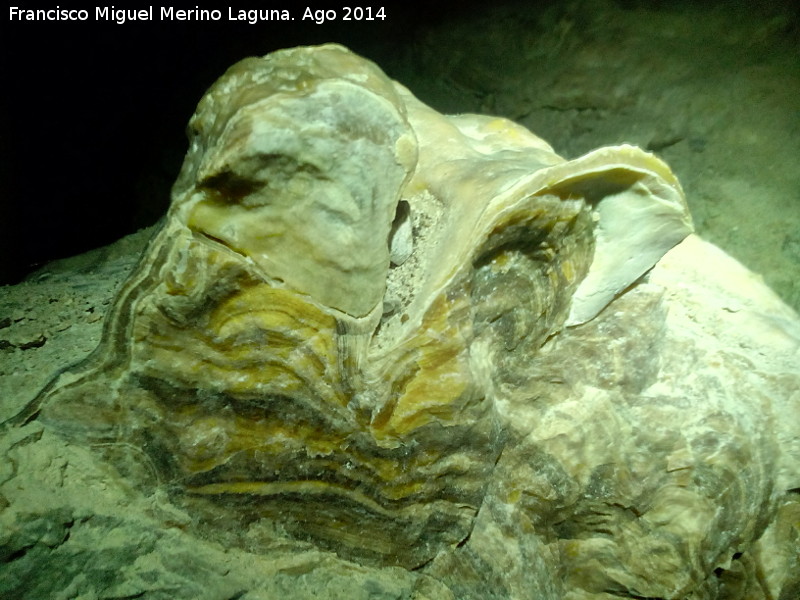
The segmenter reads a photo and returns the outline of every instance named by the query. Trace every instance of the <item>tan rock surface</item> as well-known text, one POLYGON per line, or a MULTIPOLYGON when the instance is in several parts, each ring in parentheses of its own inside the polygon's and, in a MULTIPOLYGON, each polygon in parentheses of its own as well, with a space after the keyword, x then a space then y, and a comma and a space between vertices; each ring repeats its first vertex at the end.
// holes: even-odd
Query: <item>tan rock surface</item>
MULTIPOLYGON (((786 598, 800 582, 797 514, 800 506, 800 319, 734 259, 692 235, 670 250, 691 228, 680 187, 665 163, 631 146, 602 149, 570 162, 559 157, 540 139, 507 120, 473 116, 445 117, 424 106, 371 65, 337 46, 287 51, 237 64, 209 91, 192 122, 194 137, 165 222, 112 302, 100 344, 89 359, 57 376, 25 409, 18 380, 6 387, 0 448, 0 591, 22 598, 69 597, 221 598, 606 598, 612 596, 674 598, 786 598)), ((9 341, 2 351, 48 375, 67 364, 47 364, 49 337, 40 346, 9 341)), ((5 296, 14 318, 58 290, 45 277, 5 296)), ((86 288, 86 297, 108 298, 126 261, 95 263, 105 284, 86 288)), ((57 296, 56 307, 82 303, 77 287, 57 296)), ((69 329, 96 335, 89 322, 76 321, 69 329)))

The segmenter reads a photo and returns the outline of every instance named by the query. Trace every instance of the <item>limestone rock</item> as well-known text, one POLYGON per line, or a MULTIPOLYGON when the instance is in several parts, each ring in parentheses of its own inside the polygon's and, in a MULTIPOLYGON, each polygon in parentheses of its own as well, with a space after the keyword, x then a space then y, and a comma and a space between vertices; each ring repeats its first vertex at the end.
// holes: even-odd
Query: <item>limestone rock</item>
POLYGON ((747 272, 694 236, 680 185, 663 161, 632 146, 604 148, 568 162, 530 132, 507 120, 475 115, 442 116, 372 65, 338 45, 283 50, 236 64, 206 93, 190 123, 190 147, 167 216, 107 314, 101 343, 88 359, 58 375, 22 412, 6 420, 2 449, 13 465, 0 476, 4 593, 45 593, 48 583, 36 569, 55 552, 77 595, 197 598, 202 581, 215 581, 210 597, 268 597, 293 588, 292 597, 537 598, 643 597, 725 598, 766 589, 775 597, 800 577, 795 572, 800 449, 798 318, 753 280, 743 287, 705 274, 723 264, 745 281, 747 272), (86 553, 104 556, 89 577, 78 567, 86 553), (89 484, 103 500, 81 500, 78 489, 89 484), (264 571, 263 581, 248 580, 248 560, 264 571))

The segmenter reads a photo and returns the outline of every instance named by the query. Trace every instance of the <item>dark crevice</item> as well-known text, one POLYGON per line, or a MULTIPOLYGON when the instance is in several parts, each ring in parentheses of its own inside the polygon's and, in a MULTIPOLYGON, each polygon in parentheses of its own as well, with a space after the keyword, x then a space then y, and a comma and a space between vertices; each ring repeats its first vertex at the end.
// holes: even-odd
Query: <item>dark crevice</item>
POLYGON ((8 564, 21 559, 25 557, 29 551, 37 545, 35 543, 23 547, 9 554, 4 556, 0 555, 0 563, 8 564))

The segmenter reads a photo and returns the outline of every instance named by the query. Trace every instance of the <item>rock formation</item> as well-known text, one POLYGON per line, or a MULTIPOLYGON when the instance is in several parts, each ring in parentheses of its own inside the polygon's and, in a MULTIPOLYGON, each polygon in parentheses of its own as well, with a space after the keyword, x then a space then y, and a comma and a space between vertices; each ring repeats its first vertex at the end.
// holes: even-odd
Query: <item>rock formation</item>
POLYGON ((55 554, 63 559, 73 593, 108 597, 265 597, 290 590, 289 597, 528 598, 776 598, 797 583, 800 464, 800 327, 796 316, 731 260, 691 234, 691 221, 679 183, 664 162, 632 146, 608 147, 567 162, 525 128, 503 119, 474 115, 443 116, 429 108, 372 64, 337 45, 284 50, 235 64, 204 96, 189 124, 190 145, 166 218, 107 313, 101 344, 87 360, 58 374, 23 410, 7 419, 1 446, 11 465, 0 477, 2 592, 40 598, 49 582, 36 571, 55 554), (78 496, 86 485, 94 490, 91 503, 78 496))

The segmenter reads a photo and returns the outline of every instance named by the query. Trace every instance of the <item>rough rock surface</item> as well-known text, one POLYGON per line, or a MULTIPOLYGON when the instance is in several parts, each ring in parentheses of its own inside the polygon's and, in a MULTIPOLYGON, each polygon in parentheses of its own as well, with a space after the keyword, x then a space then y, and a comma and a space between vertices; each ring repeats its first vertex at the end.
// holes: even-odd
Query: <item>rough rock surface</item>
POLYGON ((755 271, 795 310, 800 310, 800 174, 794 158, 800 154, 800 29, 796 2, 757 3, 736 1, 656 2, 633 0, 577 0, 547 3, 513 2, 483 3, 468 11, 453 11, 401 49, 387 50, 381 64, 427 103, 444 112, 463 111, 502 115, 522 124, 547 140, 561 156, 574 157, 600 145, 628 142, 657 153, 669 163, 685 188, 698 232, 755 271))
MULTIPOLYGON (((352 80, 395 102, 395 107, 365 100, 396 123, 387 161, 411 170, 404 176, 381 179, 392 210, 377 211, 379 237, 358 239, 382 248, 344 267, 328 260, 322 267, 350 273, 364 294, 354 298, 275 261, 275 240, 263 241, 235 211, 237 205, 264 208, 254 196, 254 176, 280 198, 297 199, 305 189, 339 202, 359 155, 327 168, 322 189, 303 177, 274 188, 275 174, 302 174, 257 137, 240 142, 271 118, 280 123, 291 110, 249 111, 208 122, 219 131, 195 142, 176 188, 173 210, 112 306, 99 349, 82 365, 64 372, 29 404, 17 381, 5 397, 0 418, 8 420, 0 441, 0 591, 10 597, 307 598, 790 598, 800 584, 798 529, 800 474, 800 320, 763 283, 718 249, 692 235, 667 252, 688 231, 679 186, 662 162, 626 147, 566 163, 530 133, 507 122, 464 117, 447 122, 365 64, 328 47, 320 61, 345 59, 352 80), (268 412, 277 429, 259 417, 284 374, 271 371, 266 380, 247 371, 247 357, 233 352, 278 327, 273 305, 316 332, 307 339, 321 359, 331 335, 340 357, 305 372, 344 386, 352 421, 343 409, 318 405, 334 429, 307 436, 295 421, 312 418, 296 403, 288 414, 268 412), (416 364, 390 400, 355 394, 370 364, 390 355, 400 339, 416 364), (191 363, 204 343, 227 355, 215 389, 191 363), (462 197, 489 202, 468 230, 442 216, 462 197), (344 470, 380 472, 370 485, 358 479, 326 498, 325 489, 344 470), (471 390, 468 395, 441 385, 442 365, 455 364, 471 390), (232 297, 238 306, 221 321, 239 334, 233 347, 205 316, 230 307, 232 297), (280 437, 291 451, 276 450, 261 437, 242 450, 242 434, 280 437), (466 249, 436 255, 443 229, 466 249), (621 226, 626 212, 633 208, 641 238, 621 226), (361 318, 372 324, 373 353, 365 350, 361 318), (297 463, 317 468, 318 486, 293 468, 297 463), (604 300, 575 315, 575 306, 599 294, 604 300), (328 456, 333 480, 321 476, 319 456, 328 456), (222 478, 209 482, 194 479, 221 466, 222 478), (309 309, 294 295, 298 290, 316 300, 309 309), (276 471, 271 485, 253 464, 276 471), (196 493, 219 497, 211 504, 191 500, 196 493), (347 325, 327 328, 323 311, 347 325), (625 259, 652 251, 643 264, 625 259), (265 403, 240 413, 241 402, 265 403), (456 432, 456 447, 441 441, 456 432), (410 141, 419 141, 416 164, 410 141), (519 256, 521 246, 540 251, 519 256)), ((97 314, 131 261, 101 261, 94 272, 103 285, 58 295, 46 276, 25 286, 29 304, 55 295, 54 307, 91 302, 97 314)), ((2 351, 31 363, 55 342, 47 335, 42 343, 7 339, 2 351)), ((228 110, 229 77, 202 105, 212 117, 228 110)), ((270 130, 284 158, 321 157, 270 130)), ((5 330, 20 330, 25 311, 7 290, 5 330)), ((385 137, 355 122, 323 136, 338 143, 337 130, 374 141, 385 137)), ((325 94, 361 95, 335 75, 325 94)), ((96 337, 95 323, 77 321, 68 330, 96 337)), ((307 360, 302 353, 283 368, 302 374, 307 360)), ((284 231, 296 232, 306 224, 289 213, 284 231)), ((315 96, 313 77, 294 89, 315 96)), ((47 375, 66 364, 35 367, 47 375)), ((298 393, 290 380, 280 397, 298 393)), ((280 70, 274 80, 298 84, 280 70)), ((346 186, 357 202, 362 189, 346 186)), ((453 215, 470 215, 472 203, 453 215)))

